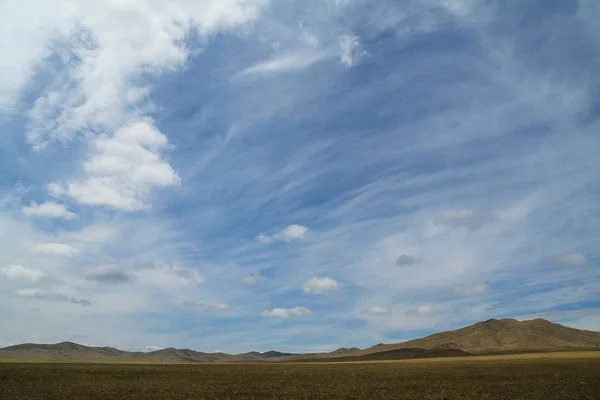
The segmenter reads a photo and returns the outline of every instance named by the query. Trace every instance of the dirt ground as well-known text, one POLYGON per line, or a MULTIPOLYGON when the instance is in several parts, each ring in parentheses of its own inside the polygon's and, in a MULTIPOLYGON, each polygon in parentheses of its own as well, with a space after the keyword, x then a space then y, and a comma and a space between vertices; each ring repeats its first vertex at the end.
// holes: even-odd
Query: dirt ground
POLYGON ((432 399, 439 400, 462 399, 596 399, 600 399, 600 352, 579 352, 473 357, 354 363, 234 364, 198 364, 176 365, 38 363, 13 361, 0 363, 0 400, 84 400, 133 399, 139 400, 220 399, 432 399))

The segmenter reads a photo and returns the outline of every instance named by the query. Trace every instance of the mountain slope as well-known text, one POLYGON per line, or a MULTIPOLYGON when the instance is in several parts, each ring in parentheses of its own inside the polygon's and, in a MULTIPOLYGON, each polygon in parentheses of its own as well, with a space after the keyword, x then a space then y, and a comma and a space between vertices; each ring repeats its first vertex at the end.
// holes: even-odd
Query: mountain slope
POLYGON ((456 330, 438 333, 423 338, 396 344, 380 344, 350 355, 368 354, 396 349, 408 348, 437 349, 456 349, 475 354, 502 352, 543 351, 600 349, 600 332, 596 332, 574 329, 542 319, 537 319, 526 321, 519 321, 512 319, 491 319, 456 330))
POLYGON ((0 349, 0 359, 15 359, 51 361, 170 363, 239 362, 290 361, 353 361, 458 356, 510 352, 560 351, 600 349, 600 332, 585 331, 567 327, 541 319, 520 322, 513 319, 491 319, 456 330, 438 333, 423 338, 395 344, 380 344, 364 350, 353 348, 341 348, 330 353, 310 354, 293 354, 274 351, 261 352, 252 352, 234 355, 223 353, 205 353, 187 349, 168 348, 150 352, 128 352, 109 347, 92 347, 69 342, 64 342, 52 345, 27 343, 0 349))
POLYGON ((427 350, 419 348, 405 348, 401 349, 397 349, 358 355, 351 355, 341 356, 340 353, 328 353, 332 356, 313 358, 297 358, 292 361, 297 362, 343 362, 366 361, 401 360, 407 359, 428 358, 457 357, 462 357, 471 356, 471 354, 461 350, 451 349, 435 349, 427 350))

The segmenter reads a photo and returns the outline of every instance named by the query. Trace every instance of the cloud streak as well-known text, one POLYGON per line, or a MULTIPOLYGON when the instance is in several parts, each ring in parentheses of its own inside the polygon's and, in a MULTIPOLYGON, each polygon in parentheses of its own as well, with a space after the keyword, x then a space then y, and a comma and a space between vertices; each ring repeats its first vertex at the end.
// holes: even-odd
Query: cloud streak
POLYGON ((290 308, 275 308, 271 310, 262 311, 261 316, 266 317, 286 318, 293 317, 297 317, 306 316, 311 314, 311 310, 305 307, 301 306, 290 308))
POLYGON ((15 292, 16 296, 39 300, 57 302, 63 302, 77 305, 88 306, 92 303, 86 299, 80 299, 68 296, 62 293, 51 292, 47 292, 41 289, 37 288, 30 289, 17 289, 15 292))
POLYGON ((78 219, 77 214, 71 211, 69 211, 65 205, 52 202, 45 202, 40 204, 33 202, 28 206, 23 206, 22 211, 25 215, 42 218, 56 218, 69 220, 78 219))

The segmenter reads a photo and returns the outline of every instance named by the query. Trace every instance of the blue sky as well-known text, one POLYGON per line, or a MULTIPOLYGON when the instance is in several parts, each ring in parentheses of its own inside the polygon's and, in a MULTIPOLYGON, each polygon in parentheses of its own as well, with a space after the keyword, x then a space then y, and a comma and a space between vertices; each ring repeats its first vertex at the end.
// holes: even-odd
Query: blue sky
POLYGON ((340 0, 66 1, 34 0, 28 9, 13 0, 0 5, 0 47, 7 56, 0 64, 0 316, 0 343, 73 341, 136 350, 173 346, 208 351, 243 352, 253 350, 318 351, 404 340, 494 317, 541 317, 581 328, 600 330, 600 236, 599 80, 600 8, 596 1, 340 0))

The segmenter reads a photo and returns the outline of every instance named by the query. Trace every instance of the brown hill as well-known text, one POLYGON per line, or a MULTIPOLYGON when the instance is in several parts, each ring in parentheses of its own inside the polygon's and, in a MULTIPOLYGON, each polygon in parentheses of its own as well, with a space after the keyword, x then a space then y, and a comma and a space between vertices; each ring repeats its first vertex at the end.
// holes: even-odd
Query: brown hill
POLYGON ((259 352, 252 352, 241 354, 211 353, 198 352, 193 350, 169 348, 148 352, 128 352, 109 347, 93 347, 70 342, 63 342, 55 344, 41 344, 27 343, 8 347, 0 349, 0 359, 14 359, 48 361, 78 361, 138 363, 198 363, 221 362, 241 362, 262 361, 273 358, 278 358, 296 355, 291 353, 284 353, 275 351, 259 352))
POLYGON ((0 359, 18 359, 48 361, 117 362, 164 363, 241 362, 288 361, 355 361, 457 356, 500 353, 588 350, 600 350, 600 332, 595 332, 570 328, 541 319, 520 322, 513 319, 492 319, 456 330, 434 334, 423 338, 395 344, 380 344, 364 350, 353 348, 341 348, 330 353, 310 354, 294 354, 272 351, 263 353, 255 352, 234 355, 223 353, 206 353, 185 349, 168 348, 150 352, 128 352, 109 347, 92 347, 69 342, 48 345, 28 343, 0 349, 0 359))
POLYGON ((456 330, 438 333, 423 338, 396 344, 380 344, 358 352, 346 354, 352 356, 357 356, 404 348, 419 348, 428 350, 455 349, 475 354, 519 352, 556 351, 585 350, 600 349, 600 332, 581 330, 571 328, 542 319, 537 319, 525 321, 518 321, 514 319, 491 319, 456 330))

